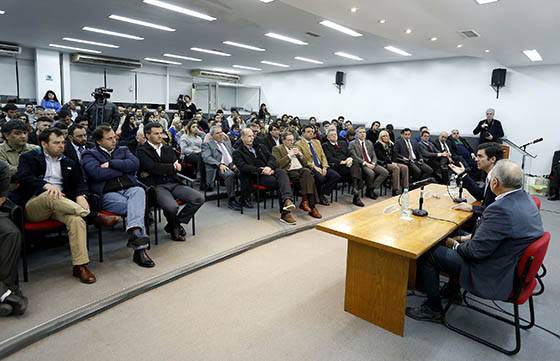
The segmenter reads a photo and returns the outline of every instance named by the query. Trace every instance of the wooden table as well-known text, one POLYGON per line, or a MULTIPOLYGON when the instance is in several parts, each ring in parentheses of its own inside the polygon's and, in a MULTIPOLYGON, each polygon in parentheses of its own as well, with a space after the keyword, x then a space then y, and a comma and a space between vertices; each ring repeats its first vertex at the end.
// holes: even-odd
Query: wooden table
MULTIPOLYGON (((345 299, 344 310, 377 325, 403 337, 407 287, 414 285, 416 274, 416 260, 427 251, 455 230, 473 215, 469 213, 450 209, 454 204, 447 192, 446 186, 431 184, 425 187, 424 196, 424 207, 429 213, 429 217, 412 217, 411 221, 401 220, 397 196, 319 224, 315 227, 319 230, 348 239, 345 299), (430 217, 444 219, 449 221, 436 220, 430 217)), ((409 192, 410 208, 417 208, 420 190, 409 192)), ((473 202, 472 196, 465 191, 463 195, 473 202)))

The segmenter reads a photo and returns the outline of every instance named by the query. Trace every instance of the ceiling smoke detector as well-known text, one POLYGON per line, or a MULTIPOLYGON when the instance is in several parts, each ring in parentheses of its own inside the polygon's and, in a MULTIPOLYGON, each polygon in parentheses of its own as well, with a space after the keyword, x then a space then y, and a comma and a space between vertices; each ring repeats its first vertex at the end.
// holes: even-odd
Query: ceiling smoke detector
POLYGON ((462 30, 458 32, 464 36, 464 37, 468 39, 480 37, 480 35, 477 31, 470 29, 472 30, 462 30))

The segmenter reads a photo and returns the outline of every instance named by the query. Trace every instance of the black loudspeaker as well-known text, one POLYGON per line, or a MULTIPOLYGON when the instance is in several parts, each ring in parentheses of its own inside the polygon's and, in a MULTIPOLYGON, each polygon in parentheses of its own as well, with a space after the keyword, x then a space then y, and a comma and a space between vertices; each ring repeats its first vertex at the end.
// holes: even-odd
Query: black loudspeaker
POLYGON ((503 87, 505 86, 506 76, 506 69, 501 68, 497 68, 493 70, 492 74, 491 85, 495 87, 503 87))
POLYGON ((336 85, 340 86, 344 85, 344 77, 345 73, 340 71, 338 71, 336 72, 335 83, 336 85))

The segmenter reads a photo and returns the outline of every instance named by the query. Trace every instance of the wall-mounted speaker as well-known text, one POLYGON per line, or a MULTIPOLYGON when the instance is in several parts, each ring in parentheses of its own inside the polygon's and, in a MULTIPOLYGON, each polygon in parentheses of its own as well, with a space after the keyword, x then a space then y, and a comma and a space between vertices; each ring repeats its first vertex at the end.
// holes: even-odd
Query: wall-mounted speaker
POLYGON ((335 83, 337 86, 341 86, 344 85, 344 77, 345 73, 337 70, 335 79, 335 83))
POLYGON ((494 87, 503 87, 505 86, 506 78, 506 69, 501 68, 497 68, 492 71, 492 75, 491 84, 494 87))

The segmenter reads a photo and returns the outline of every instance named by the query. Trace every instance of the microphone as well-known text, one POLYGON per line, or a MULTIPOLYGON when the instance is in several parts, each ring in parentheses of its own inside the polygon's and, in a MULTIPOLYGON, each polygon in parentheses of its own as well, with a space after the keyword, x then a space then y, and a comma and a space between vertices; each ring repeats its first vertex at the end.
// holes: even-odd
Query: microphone
MULTIPOLYGON (((414 209, 412 210, 412 214, 419 217, 424 217, 428 215, 428 213, 426 210, 422 209, 424 200, 424 185, 422 185, 421 188, 419 202, 419 207, 418 209, 414 209)), ((429 177, 426 181, 430 179, 429 177)))
POLYGON ((409 185, 409 190, 411 190, 415 189, 419 187, 423 187, 422 188, 426 185, 430 184, 431 183, 435 183, 436 181, 434 177, 428 177, 430 178, 425 178, 427 179, 420 180, 409 185))
POLYGON ((453 201, 456 203, 460 203, 467 202, 467 199, 462 197, 463 191, 463 178, 465 177, 459 177, 458 176, 457 181, 459 185, 459 194, 457 198, 453 198, 453 201))
POLYGON ((535 144, 540 142, 543 141, 543 138, 539 138, 535 140, 530 144, 535 144))

